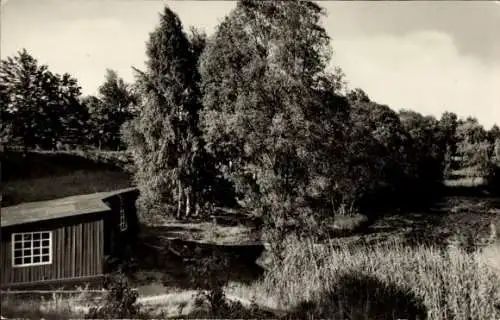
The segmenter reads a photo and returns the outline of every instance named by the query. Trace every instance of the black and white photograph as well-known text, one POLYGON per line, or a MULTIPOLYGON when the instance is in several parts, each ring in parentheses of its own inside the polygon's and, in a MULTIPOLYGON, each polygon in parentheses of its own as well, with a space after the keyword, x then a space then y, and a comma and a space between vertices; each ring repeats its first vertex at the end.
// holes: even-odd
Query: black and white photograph
POLYGON ((500 320, 500 1, 356 1, 270 0, 205 1, 115 0, 0 0, 0 320, 27 319, 284 319, 383 320, 500 320))

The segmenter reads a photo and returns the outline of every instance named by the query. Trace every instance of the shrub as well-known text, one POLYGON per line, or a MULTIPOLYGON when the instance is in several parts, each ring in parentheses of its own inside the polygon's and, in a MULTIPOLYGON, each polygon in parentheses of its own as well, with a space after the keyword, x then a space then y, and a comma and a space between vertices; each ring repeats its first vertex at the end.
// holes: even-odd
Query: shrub
POLYGON ((108 291, 102 302, 91 306, 85 317, 88 319, 120 319, 145 317, 145 315, 141 313, 140 306, 137 302, 138 292, 130 287, 125 276, 121 274, 117 274, 107 279, 105 286, 108 291))
POLYGON ((270 314, 261 310, 254 302, 249 306, 243 306, 241 302, 229 300, 224 291, 224 285, 228 282, 227 271, 230 267, 228 259, 224 256, 214 253, 210 256, 204 257, 200 255, 194 259, 191 265, 187 269, 193 286, 199 290, 195 297, 195 310, 187 317, 197 319, 202 318, 243 319, 268 318, 270 314))

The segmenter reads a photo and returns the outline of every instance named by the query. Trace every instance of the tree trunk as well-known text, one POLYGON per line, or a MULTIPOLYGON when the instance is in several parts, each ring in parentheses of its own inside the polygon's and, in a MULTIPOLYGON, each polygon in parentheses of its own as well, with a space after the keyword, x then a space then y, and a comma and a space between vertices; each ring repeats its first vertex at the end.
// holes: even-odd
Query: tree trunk
POLYGON ((190 215, 191 211, 191 206, 190 200, 191 196, 190 192, 190 188, 186 188, 185 191, 185 197, 186 201, 185 208, 185 216, 187 219, 190 215))
POLYGON ((183 192, 181 182, 179 178, 178 183, 178 202, 177 215, 177 219, 181 219, 182 201, 183 196, 183 192))
POLYGON ((198 194, 195 190, 193 193, 193 199, 192 204, 194 207, 195 213, 194 211, 194 216, 197 217, 198 217, 199 213, 199 209, 198 194))
POLYGON ((195 211, 194 215, 195 217, 199 217, 200 213, 200 206, 198 202, 195 202, 195 211))

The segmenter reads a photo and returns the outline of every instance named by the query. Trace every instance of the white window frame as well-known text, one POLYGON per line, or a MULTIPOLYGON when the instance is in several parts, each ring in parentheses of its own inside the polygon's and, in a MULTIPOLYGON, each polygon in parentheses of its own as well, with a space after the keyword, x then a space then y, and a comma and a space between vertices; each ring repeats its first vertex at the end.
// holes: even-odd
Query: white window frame
POLYGON ((12 267, 17 268, 52 264, 53 260, 53 240, 52 231, 37 231, 33 232, 29 232, 11 233, 11 253, 12 267), (25 250, 30 250, 32 254, 24 256, 24 253, 25 250), (16 258, 21 258, 22 261, 21 264, 16 264, 16 258), (48 256, 49 260, 47 261, 42 261, 42 256, 48 256), (25 264, 24 259, 29 257, 31 262, 25 264), (42 246, 43 241, 48 241, 49 242, 48 246, 42 246), (40 245, 36 247, 34 245, 34 241, 39 241, 40 245), (36 249, 38 249, 40 253, 36 255, 32 252, 36 249), (16 244, 22 244, 20 249, 16 249, 16 244), (48 254, 43 254, 43 249, 48 249, 48 254), (33 262, 35 257, 39 257, 39 262, 33 262), (24 240, 26 235, 29 235, 30 240, 24 240), (34 239, 35 234, 39 236, 39 239, 35 240, 34 239), (16 252, 21 252, 21 256, 16 256, 16 252), (43 235, 45 235, 48 234, 48 238, 43 239, 43 235), (18 238, 16 241, 16 237, 20 237, 20 241, 18 238), (28 246, 24 247, 26 243, 28 246))
POLYGON ((123 199, 120 195, 120 222, 119 220, 120 226, 120 231, 125 231, 128 229, 128 225, 125 211, 123 199))

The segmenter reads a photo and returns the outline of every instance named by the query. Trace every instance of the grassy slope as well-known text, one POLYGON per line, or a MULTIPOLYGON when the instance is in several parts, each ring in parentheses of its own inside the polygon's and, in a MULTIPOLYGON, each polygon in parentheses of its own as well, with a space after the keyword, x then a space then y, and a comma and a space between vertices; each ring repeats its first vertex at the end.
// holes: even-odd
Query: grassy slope
POLYGON ((119 160, 115 160, 116 155, 108 156, 106 161, 100 159, 106 156, 98 158, 95 154, 75 153, 34 152, 24 159, 20 153, 9 154, 2 162, 2 195, 5 202, 10 205, 24 202, 48 200, 67 196, 105 191, 129 187, 132 185, 130 175, 123 170, 123 163, 119 160))

